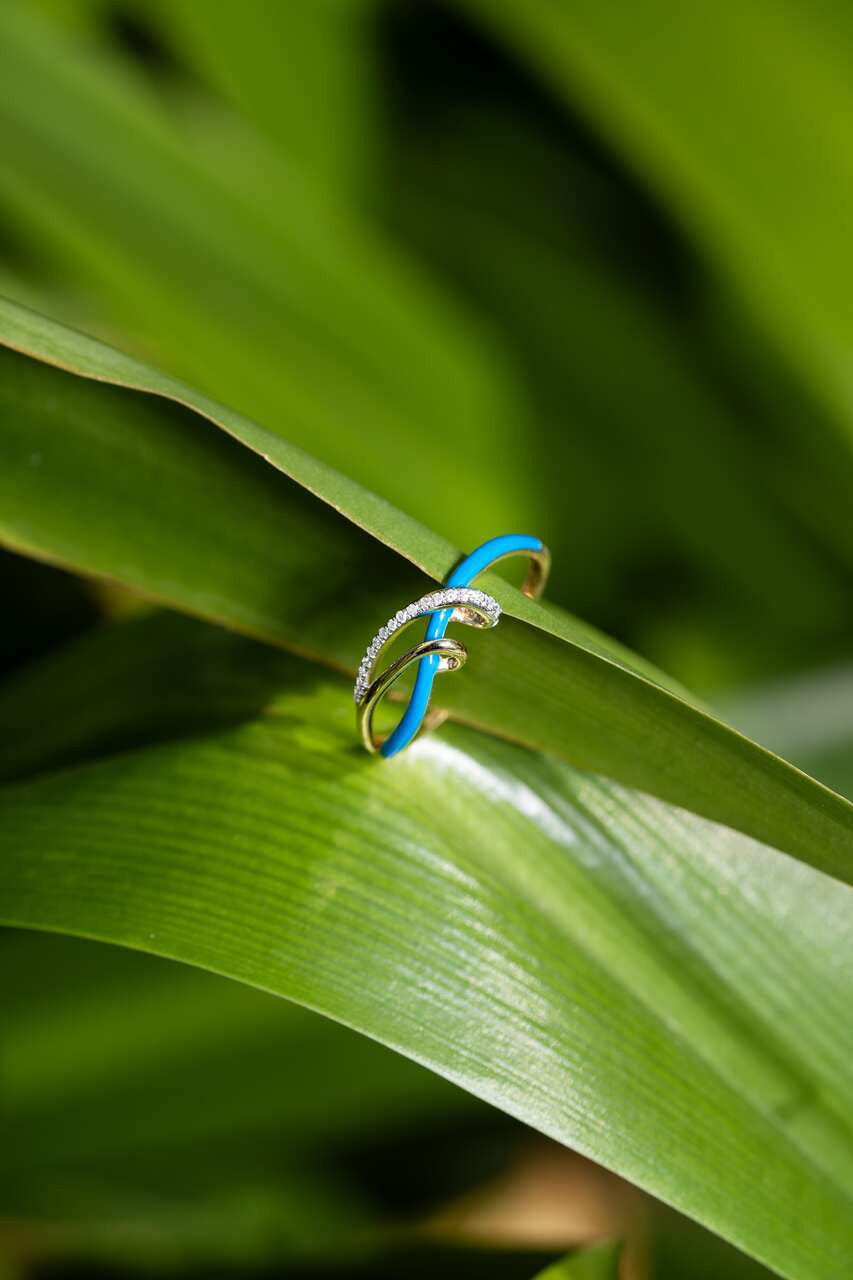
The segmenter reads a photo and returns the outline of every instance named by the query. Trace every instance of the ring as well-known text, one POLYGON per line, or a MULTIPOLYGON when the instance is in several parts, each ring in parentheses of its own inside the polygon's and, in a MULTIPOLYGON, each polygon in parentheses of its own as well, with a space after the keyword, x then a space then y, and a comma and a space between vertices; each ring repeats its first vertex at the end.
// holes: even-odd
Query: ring
POLYGON ((550 568, 550 554, 539 538, 511 534, 491 538, 464 558, 451 573, 444 588, 430 592, 398 612, 377 632, 367 649, 359 667, 353 691, 359 732, 367 752, 389 758, 407 747, 424 725, 436 674, 461 669, 469 654, 463 643, 444 635, 451 621, 481 628, 496 627, 502 610, 494 598, 470 585, 476 577, 502 560, 519 555, 529 557, 530 564, 522 592, 533 599, 542 595, 550 568), (383 739, 374 733, 373 720, 376 707, 403 672, 416 661, 419 669, 408 705, 395 729, 383 739), (423 640, 374 676, 381 655, 397 634, 427 615, 429 619, 423 640))

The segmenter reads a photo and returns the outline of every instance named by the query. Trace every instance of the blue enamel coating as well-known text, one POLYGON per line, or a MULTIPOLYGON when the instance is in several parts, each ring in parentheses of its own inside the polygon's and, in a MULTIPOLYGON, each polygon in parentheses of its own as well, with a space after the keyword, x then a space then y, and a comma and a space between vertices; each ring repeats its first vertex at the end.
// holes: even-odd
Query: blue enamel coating
MULTIPOLYGON (((428 707, 439 660, 436 654, 420 659, 414 685, 408 706, 396 727, 378 750, 383 757, 390 758, 409 745, 421 726, 428 707)), ((508 555, 542 551, 541 539, 521 534, 506 534, 490 539, 466 556, 449 576, 445 585, 449 587, 467 587, 497 560, 508 555)), ((425 633, 425 639, 443 638, 452 615, 453 609, 446 609, 430 614, 425 633)))

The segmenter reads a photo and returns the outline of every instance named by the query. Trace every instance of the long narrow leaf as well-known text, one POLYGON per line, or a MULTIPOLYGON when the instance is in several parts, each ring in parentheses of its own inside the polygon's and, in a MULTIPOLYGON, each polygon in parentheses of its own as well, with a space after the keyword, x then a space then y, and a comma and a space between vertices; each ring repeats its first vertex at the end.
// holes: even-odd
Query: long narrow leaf
POLYGON ((617 1280, 619 1264, 619 1246, 610 1244, 602 1244, 573 1254, 553 1264, 538 1274, 535 1280, 617 1280))
POLYGON ((4 1017, 4 1142, 0 1155, 0 1176, 6 1185, 22 1180, 48 1187, 56 1170, 93 1177, 120 1166, 129 1176, 178 1162, 191 1179, 199 1144, 205 1144, 205 1167, 233 1165, 259 1174, 274 1164, 295 1168, 311 1153, 338 1144, 375 1143, 403 1128, 482 1116, 487 1109, 439 1077, 322 1017, 209 973, 120 949, 57 937, 4 931, 1 941, 4 1017))
MULTIPOLYGON (((6 302, 0 305, 0 343, 35 358, 4 352, 0 397, 0 539, 11 547, 93 574, 117 578, 166 603, 352 671, 378 623, 427 586, 388 547, 436 579, 444 578, 459 554, 450 543, 262 427, 102 345, 6 302), (155 393, 150 397, 97 384, 106 382, 155 393), (215 432, 203 418, 222 425, 226 434, 215 432), (44 362, 84 375, 73 378, 44 362), (166 401, 193 407, 200 418, 166 401)), ((845 880, 853 875, 853 809, 848 803, 734 732, 692 703, 655 670, 562 611, 529 600, 497 579, 486 578, 508 614, 495 632, 469 641, 474 659, 462 677, 445 679, 441 699, 458 717, 513 739, 542 748, 744 831, 845 880)))
POLYGON ((849 371, 853 324, 850 307, 849 227, 853 210, 853 183, 848 140, 853 120, 853 93, 850 82, 851 26, 844 7, 748 0, 725 6, 687 6, 668 0, 642 5, 530 0, 522 5, 506 0, 462 0, 462 4, 507 38, 572 105, 584 107, 600 129, 625 151, 630 163, 657 187, 726 274, 738 296, 747 299, 765 329, 832 412, 848 441, 851 431, 849 371))
POLYGON ((376 767, 352 748, 344 684, 322 684, 305 668, 307 681, 261 722, 202 741, 175 742, 5 789, 0 796, 0 839, 5 850, 0 915, 7 923, 80 933, 182 959, 275 991, 355 1026, 630 1178, 797 1280, 842 1274, 853 1243, 853 1146, 848 1128, 853 1019, 848 889, 733 832, 498 741, 457 727, 410 750, 393 770, 376 767))
POLYGON ((212 0, 201 9, 190 0, 163 5, 156 14, 202 72, 282 147, 284 153, 324 185, 344 195, 363 196, 366 173, 376 160, 376 90, 370 79, 376 52, 371 46, 370 20, 376 0, 346 0, 342 3, 317 4, 315 0, 293 0, 285 6, 258 0, 237 6, 229 0, 212 0))
POLYGON ((58 266, 60 277, 80 279, 106 309, 110 326, 125 326, 161 364, 300 443, 428 517, 439 491, 469 537, 479 525, 536 509, 506 445, 517 408, 512 372, 465 309, 359 218, 327 200, 238 120, 210 118, 182 127, 142 80, 100 48, 57 36, 48 23, 17 3, 0 6, 0 205, 26 243, 58 266), (435 439, 454 440, 454 466, 449 473, 435 439), (399 467, 401 449, 409 466, 399 467))

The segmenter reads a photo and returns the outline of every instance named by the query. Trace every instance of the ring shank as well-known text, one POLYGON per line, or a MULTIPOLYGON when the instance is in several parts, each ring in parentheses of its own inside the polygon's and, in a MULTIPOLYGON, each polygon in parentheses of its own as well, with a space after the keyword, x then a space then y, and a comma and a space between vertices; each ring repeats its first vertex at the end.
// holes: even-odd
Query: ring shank
POLYGON ((466 663, 468 656, 467 648, 455 639, 444 637, 439 639, 422 641, 392 663, 372 682, 357 709, 357 723, 364 746, 372 755, 381 750, 382 740, 373 733, 373 718, 376 708, 390 688, 412 663, 418 662, 425 656, 437 661, 437 672, 458 670, 466 663))
MULTIPOLYGON (((530 562, 522 590, 529 598, 538 598, 544 590, 550 569, 550 552, 541 539, 526 535, 508 534, 488 540, 465 557, 454 569, 447 579, 447 587, 470 587, 476 578, 501 561, 521 555, 526 556, 530 562)), ((390 758, 409 745, 421 728, 428 710, 434 679, 438 671, 435 656, 427 655, 420 659, 415 683, 409 703, 395 729, 384 740, 378 749, 384 758, 390 758)), ((445 609, 430 616, 425 633, 425 641, 441 639, 452 617, 452 610, 445 609)))

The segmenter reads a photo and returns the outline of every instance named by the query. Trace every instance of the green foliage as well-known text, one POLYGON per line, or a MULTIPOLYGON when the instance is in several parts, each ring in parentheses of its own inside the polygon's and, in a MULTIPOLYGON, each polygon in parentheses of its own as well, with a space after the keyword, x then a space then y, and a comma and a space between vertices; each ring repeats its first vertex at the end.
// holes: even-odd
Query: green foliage
POLYGON ((4 1126, 0 1154, 0 1271, 104 1267, 127 1271, 499 1277, 617 1276, 620 1239, 651 1278, 778 1274, 809 1280, 844 1274, 853 1245, 851 1107, 853 788, 851 450, 848 171, 850 25, 840 8, 749 3, 708 14, 654 0, 650 9, 471 0, 435 5, 393 0, 121 0, 9 0, 0 10, 0 286, 0 416, 0 585, 7 616, 0 656, 0 942, 4 976, 4 1126), (511 527, 541 533, 555 554, 548 604, 490 577, 505 614, 438 694, 452 721, 385 768, 356 749, 348 681, 376 624, 449 571, 462 548, 511 527), (442 1209, 490 1192, 531 1129, 580 1152, 689 1216, 693 1225, 642 1200, 552 1239, 442 1237, 442 1209))
POLYGON ((578 1254, 571 1255, 547 1268, 538 1275, 536 1280, 617 1280, 619 1255, 618 1247, 610 1245, 600 1245, 578 1254))
MULTIPOLYGON (((10 425, 0 442, 5 451, 3 532, 7 544, 85 572, 116 579, 168 603, 354 672, 373 618, 390 616, 402 594, 416 599, 426 584, 403 578, 391 559, 327 509, 280 481, 274 470, 156 402, 60 375, 42 364, 7 355, 3 390, 10 425), (82 499, 79 508, 60 501, 69 480, 82 499)), ((853 812, 850 805, 726 728, 642 663, 565 614, 499 584, 494 588, 509 615, 497 636, 472 645, 484 676, 480 682, 454 681, 446 704, 462 718, 537 748, 545 749, 733 825, 848 882, 853 874, 853 812)), ((150 391, 195 406, 234 437, 387 545, 441 580, 458 556, 440 537, 262 428, 107 349, 6 303, 0 312, 0 342, 88 376, 150 391)))
POLYGON ((163 365, 315 451, 425 517, 437 492, 460 516, 457 536, 471 540, 501 517, 500 495, 518 493, 518 477, 500 443, 501 425, 511 413, 511 397, 502 376, 463 314, 350 214, 280 161, 260 136, 214 114, 176 124, 159 109, 147 86, 125 68, 64 46, 14 3, 0 9, 0 140, 6 157, 0 187, 28 237, 37 236, 57 261, 93 286, 163 365), (436 433, 456 440, 455 476, 430 444, 436 433), (420 482, 413 491, 399 465, 401 448, 417 461, 420 482), (490 481, 472 488, 465 473, 490 481))
POLYGON ((770 6, 761 0, 699 11, 663 0, 641 9, 622 4, 611 14, 591 0, 565 7, 554 0, 533 0, 521 7, 508 0, 465 0, 533 60, 559 92, 572 94, 670 201, 672 208, 719 264, 738 293, 745 294, 761 323, 831 405, 838 425, 851 432, 847 356, 853 337, 844 270, 853 194, 848 175, 837 162, 853 119, 849 66, 853 43, 853 27, 843 7, 797 4, 770 6), (785 145, 767 145, 773 137, 785 145))
MULTIPOLYGON (((784 1269, 815 1278, 838 1266, 849 1236, 849 1150, 837 1125, 849 1107, 850 995, 845 889, 733 833, 524 750, 460 728, 410 750, 393 769, 378 769, 354 747, 345 686, 294 660, 278 675, 282 691, 263 717, 238 729, 154 746, 90 766, 11 786, 0 799, 0 831, 8 851, 1 909, 7 923, 79 933, 189 961, 290 997, 370 1034, 631 1178, 784 1269), (789 1200, 802 1208, 783 1231, 777 1206, 789 1200), (663 1163, 655 1135, 669 1135, 663 1163)), ((145 622, 115 630, 111 643, 130 658, 99 660, 99 670, 132 669, 139 648, 153 668, 157 633, 145 622)), ((159 697, 184 699, 184 678, 168 629, 159 697)), ((61 681, 80 701, 64 712, 71 723, 84 716, 89 692, 67 665, 61 681)), ((108 706, 124 731, 133 714, 118 679, 108 706)), ((92 667, 84 646, 77 655, 81 673, 92 667)))

